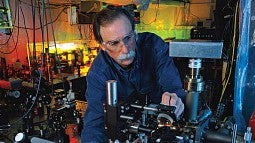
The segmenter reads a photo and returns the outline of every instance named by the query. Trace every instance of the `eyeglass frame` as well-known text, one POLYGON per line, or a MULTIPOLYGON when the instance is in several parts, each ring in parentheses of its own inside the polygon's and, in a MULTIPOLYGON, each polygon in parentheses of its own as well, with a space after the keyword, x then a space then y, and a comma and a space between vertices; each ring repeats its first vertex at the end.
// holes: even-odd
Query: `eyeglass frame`
POLYGON ((122 46, 118 44, 122 43, 120 42, 122 41, 124 45, 128 45, 130 41, 134 39, 131 38, 135 38, 136 34, 132 29, 131 32, 130 32, 125 36, 122 38, 120 38, 118 39, 105 42, 102 42, 102 45, 106 47, 107 47, 108 50, 113 51, 119 51, 119 48, 122 46))

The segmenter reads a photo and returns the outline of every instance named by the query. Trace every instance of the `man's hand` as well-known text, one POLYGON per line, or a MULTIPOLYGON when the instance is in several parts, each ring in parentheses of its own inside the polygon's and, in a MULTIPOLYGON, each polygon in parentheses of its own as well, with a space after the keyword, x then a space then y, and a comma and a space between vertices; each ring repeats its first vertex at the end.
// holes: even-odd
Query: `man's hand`
POLYGON ((176 108, 175 113, 177 118, 179 118, 182 113, 184 110, 184 105, 182 101, 176 94, 177 93, 174 93, 164 92, 162 96, 161 104, 169 106, 175 106, 176 108))

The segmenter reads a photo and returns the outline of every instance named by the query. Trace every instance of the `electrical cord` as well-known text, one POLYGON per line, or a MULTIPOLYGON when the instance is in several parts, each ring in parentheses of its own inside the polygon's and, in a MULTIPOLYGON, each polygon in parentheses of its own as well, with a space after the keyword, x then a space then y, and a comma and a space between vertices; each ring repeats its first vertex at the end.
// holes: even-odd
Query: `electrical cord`
POLYGON ((234 24, 234 30, 232 42, 232 55, 231 59, 230 66, 229 74, 227 78, 224 86, 223 87, 219 102, 220 103, 221 103, 226 89, 228 85, 229 80, 231 76, 233 67, 235 54, 236 42, 236 35, 237 19, 237 15, 238 17, 237 12, 238 14, 239 1, 237 0, 237 3, 235 9, 234 24))
MULTIPOLYGON (((53 20, 51 20, 51 22, 45 24, 44 26, 52 24, 58 20, 60 16, 68 7, 66 5, 58 14, 56 18, 53 20)), ((31 28, 25 27, 21 27, 13 25, 15 26, 13 27, 19 28, 31 30, 39 30, 42 28, 40 27, 31 28)))
MULTIPOLYGON (((27 39, 27 43, 30 43, 28 32, 27 28, 26 30, 26 24, 27 26, 25 16, 23 10, 23 9, 20 4, 19 4, 22 15, 25 28, 27 39)), ((26 45, 28 46, 28 50, 26 50, 30 53, 28 54, 31 55, 30 46, 30 44, 26 45)), ((28 56, 28 58, 29 58, 29 57, 28 56)))
MULTIPOLYGON (((49 12, 51 27, 52 33, 54 45, 55 50, 55 54, 57 61, 57 67, 60 67, 61 63, 60 65, 60 61, 58 55, 56 44, 56 40, 54 30, 52 19, 52 15, 50 10, 49 8, 49 12)), ((62 82, 62 86, 64 91, 64 94, 67 95, 67 93, 64 82, 62 82)), ((63 79, 63 76, 61 70, 60 71, 60 75, 61 81, 65 81, 63 79)), ((47 0, 48 5, 49 7, 49 0, 47 0)))
MULTIPOLYGON (((28 109, 22 116, 17 119, 12 123, 9 125, 0 126, 1 127, 10 127, 10 128, 14 126, 28 115, 34 106, 36 102, 36 100, 39 94, 39 90, 41 85, 42 77, 42 72, 37 72, 39 73, 38 86, 37 84, 36 94, 32 99, 32 103, 28 109)), ((35 13, 34 8, 33 10, 33 16, 35 13)), ((33 3, 32 1, 34 0, 31 0, 31 3, 33 3)), ((35 18, 34 16, 33 18, 35 18)))

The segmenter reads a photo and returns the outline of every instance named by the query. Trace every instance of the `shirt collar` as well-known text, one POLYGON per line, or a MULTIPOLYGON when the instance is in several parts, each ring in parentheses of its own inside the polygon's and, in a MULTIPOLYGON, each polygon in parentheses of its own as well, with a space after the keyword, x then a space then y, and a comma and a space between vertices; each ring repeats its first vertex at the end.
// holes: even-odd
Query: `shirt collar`
POLYGON ((135 51, 136 53, 136 55, 133 62, 129 68, 127 69, 122 68, 119 64, 117 64, 111 57, 110 59, 113 64, 116 68, 116 69, 122 73, 127 72, 135 68, 136 65, 137 67, 138 60, 137 56, 138 56, 137 50, 135 51))

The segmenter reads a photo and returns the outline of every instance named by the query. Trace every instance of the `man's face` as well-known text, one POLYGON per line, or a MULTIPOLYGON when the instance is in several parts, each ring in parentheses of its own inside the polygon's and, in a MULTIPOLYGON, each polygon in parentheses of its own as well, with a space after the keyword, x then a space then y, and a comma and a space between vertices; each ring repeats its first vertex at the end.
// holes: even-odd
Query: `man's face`
POLYGON ((136 40, 135 36, 136 36, 132 28, 131 24, 127 18, 123 16, 121 16, 121 17, 113 21, 109 24, 100 27, 100 33, 103 40, 102 44, 100 44, 101 48, 108 53, 109 56, 113 59, 121 66, 125 68, 133 62, 135 56, 136 40))

